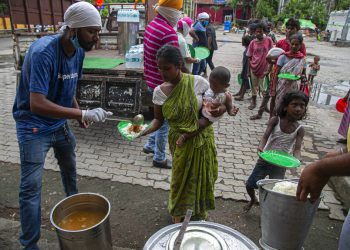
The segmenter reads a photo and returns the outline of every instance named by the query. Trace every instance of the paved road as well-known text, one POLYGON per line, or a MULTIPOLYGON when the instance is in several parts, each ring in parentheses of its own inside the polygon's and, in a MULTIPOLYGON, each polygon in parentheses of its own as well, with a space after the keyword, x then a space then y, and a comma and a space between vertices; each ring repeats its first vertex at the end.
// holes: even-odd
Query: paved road
MULTIPOLYGON (((109 121, 102 124, 95 124, 86 130, 79 129, 73 121, 71 125, 77 138, 77 161, 78 174, 89 177, 96 177, 102 179, 165 190, 169 190, 169 183, 171 176, 171 170, 152 168, 152 157, 141 152, 146 139, 142 138, 131 142, 123 140, 117 132, 115 122, 109 121)), ((241 112, 235 117, 226 116, 214 126, 217 146, 219 165, 219 177, 216 184, 216 197, 221 197, 225 199, 240 200, 244 201, 248 199, 244 183, 254 166, 257 159, 256 149, 266 125, 267 114, 260 120, 251 122, 248 118, 256 112, 247 109, 248 101, 237 103, 241 112)), ((322 106, 311 103, 308 109, 308 118, 302 122, 306 127, 306 133, 302 155, 303 164, 306 164, 320 158, 326 153, 338 147, 335 142, 338 137, 336 132, 341 116, 329 107, 322 106)), ((16 74, 11 63, 7 59, 0 63, 0 87, 2 91, 0 95, 0 157, 0 162, 19 163, 19 156, 15 133, 15 124, 12 118, 11 112, 15 91, 16 74)), ((350 52, 350 48, 336 48, 327 43, 317 43, 311 39, 306 39, 306 45, 309 54, 321 54, 321 70, 316 79, 317 82, 330 85, 333 90, 332 94, 340 97, 345 94, 344 90, 334 88, 340 80, 350 80, 350 72, 347 68, 346 61, 350 52)), ((239 42, 241 36, 233 34, 223 35, 218 33, 219 49, 214 55, 214 64, 229 67, 232 73, 231 92, 237 91, 236 76, 241 68, 241 61, 243 49, 239 42)), ((340 202, 336 199, 332 190, 326 186, 324 199, 320 208, 330 209, 330 217, 341 219, 344 217, 341 210, 340 202)), ((58 166, 51 150, 48 156, 45 168, 57 171, 58 166)), ((293 177, 289 172, 287 177, 293 177)))

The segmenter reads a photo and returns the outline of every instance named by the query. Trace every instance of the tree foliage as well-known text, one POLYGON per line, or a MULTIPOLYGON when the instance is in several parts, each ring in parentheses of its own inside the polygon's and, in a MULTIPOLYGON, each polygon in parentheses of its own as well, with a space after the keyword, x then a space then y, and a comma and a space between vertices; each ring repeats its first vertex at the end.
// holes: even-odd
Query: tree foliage
MULTIPOLYGON (((134 0, 104 0, 104 4, 121 3, 134 3, 134 0)), ((108 16, 108 9, 106 8, 102 10, 100 10, 101 16, 106 17, 108 16)), ((85 0, 88 2, 92 4, 94 4, 97 2, 94 0, 85 0)))
MULTIPOLYGON (((326 25, 328 20, 327 5, 329 0, 290 0, 283 10, 281 14, 277 15, 279 0, 259 0, 256 6, 255 13, 257 18, 262 18, 264 17, 274 21, 282 21, 286 18, 294 17, 300 19, 309 19, 319 27, 323 29, 326 25)), ((346 4, 350 2, 350 0, 338 0, 338 6, 346 6, 346 4)))
POLYGON ((335 2, 335 9, 338 10, 345 10, 350 8, 350 0, 338 0, 336 1, 335 2))
POLYGON ((309 19, 319 27, 324 28, 327 23, 328 19, 328 15, 327 11, 325 7, 327 4, 325 0, 290 0, 290 1, 284 9, 279 18, 281 21, 285 18, 294 17, 300 19, 309 19))
POLYGON ((220 9, 222 7, 214 5, 209 8, 212 9, 214 12, 214 23, 216 21, 216 17, 217 13, 220 9))
POLYGON ((0 14, 8 14, 8 10, 7 1, 3 0, 0 0, 0 14))
POLYGON ((236 15, 235 17, 236 9, 236 8, 239 2, 239 0, 228 0, 226 4, 228 6, 232 8, 233 10, 233 21, 235 24, 236 15))
POLYGON ((277 11, 279 2, 277 1, 279 0, 259 0, 256 5, 255 12, 255 16, 260 19, 265 17, 266 18, 270 19, 268 20, 273 20, 276 16, 277 11))

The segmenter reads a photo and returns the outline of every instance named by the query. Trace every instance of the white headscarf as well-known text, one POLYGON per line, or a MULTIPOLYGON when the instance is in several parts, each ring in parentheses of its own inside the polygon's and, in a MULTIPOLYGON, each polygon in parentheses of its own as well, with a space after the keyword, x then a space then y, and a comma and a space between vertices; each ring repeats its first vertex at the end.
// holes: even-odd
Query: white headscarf
POLYGON ((91 4, 83 1, 71 5, 66 11, 64 14, 64 22, 62 27, 61 30, 62 31, 66 29, 66 27, 73 28, 78 28, 94 26, 95 27, 101 27, 102 25, 101 21, 101 17, 99 13, 95 7, 91 4))
POLYGON ((176 27, 178 20, 181 18, 182 14, 179 10, 173 8, 156 5, 155 8, 156 12, 160 14, 162 16, 170 23, 172 27, 176 27))
POLYGON ((197 18, 200 19, 209 19, 210 18, 208 13, 204 12, 200 13, 199 13, 197 18))

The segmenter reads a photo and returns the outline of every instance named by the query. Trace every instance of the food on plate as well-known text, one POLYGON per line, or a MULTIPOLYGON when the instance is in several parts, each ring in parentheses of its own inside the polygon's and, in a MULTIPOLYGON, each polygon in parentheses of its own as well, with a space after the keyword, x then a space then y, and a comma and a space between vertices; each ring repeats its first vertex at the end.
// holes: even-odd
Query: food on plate
POLYGON ((132 124, 130 123, 129 125, 124 128, 124 131, 131 135, 136 135, 140 133, 144 130, 146 129, 147 125, 138 125, 132 124))
POLYGON ((128 127, 128 133, 132 134, 133 133, 140 133, 142 130, 142 125, 138 125, 130 124, 132 125, 128 127))

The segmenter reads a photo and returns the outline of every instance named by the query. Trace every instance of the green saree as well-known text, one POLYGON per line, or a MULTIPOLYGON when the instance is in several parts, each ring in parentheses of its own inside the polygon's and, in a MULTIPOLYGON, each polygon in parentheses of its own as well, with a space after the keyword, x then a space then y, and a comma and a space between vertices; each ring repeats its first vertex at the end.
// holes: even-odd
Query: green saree
POLYGON ((176 146, 176 142, 180 135, 185 132, 192 132, 198 129, 197 121, 199 116, 197 100, 194 90, 194 77, 184 73, 182 79, 173 90, 163 105, 162 110, 163 116, 169 121, 169 147, 173 158, 172 171, 168 209, 170 213, 173 217, 183 217, 186 213, 187 209, 192 209, 194 219, 206 219, 207 215, 207 211, 215 208, 214 187, 218 172, 218 166, 216 149, 215 145, 213 128, 210 126, 201 131, 196 137, 187 140, 181 148, 176 146))

